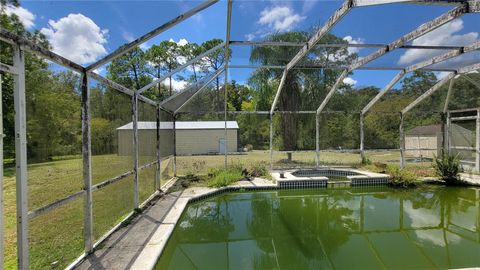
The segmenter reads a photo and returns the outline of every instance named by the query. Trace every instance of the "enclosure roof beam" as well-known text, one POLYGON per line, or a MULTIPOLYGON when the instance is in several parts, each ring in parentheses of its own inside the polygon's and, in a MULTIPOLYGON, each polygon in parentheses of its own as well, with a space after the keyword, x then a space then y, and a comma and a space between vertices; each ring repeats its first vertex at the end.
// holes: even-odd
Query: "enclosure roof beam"
POLYGON ((343 3, 341 7, 335 11, 335 12, 326 22, 309 40, 301 49, 290 61, 286 66, 284 71, 273 102, 270 111, 272 115, 274 111, 282 90, 283 86, 285 82, 288 71, 296 65, 315 45, 317 42, 335 26, 337 22, 351 10, 353 6, 352 0, 348 0, 343 3))
POLYGON ((460 74, 472 72, 480 69, 480 63, 477 63, 472 65, 464 67, 458 69, 457 72, 460 74))
MULTIPOLYGON (((286 66, 278 65, 229 65, 228 69, 256 69, 260 68, 275 69, 284 69, 286 66)), ((300 66, 298 65, 291 69, 326 69, 339 70, 343 70, 349 68, 346 66, 336 66, 330 65, 326 66, 322 65, 302 65, 300 66)), ((360 67, 356 70, 392 70, 401 71, 405 68, 398 67, 360 67)), ((446 68, 422 68, 420 70, 429 71, 433 71, 454 72, 458 70, 451 68, 450 69, 446 68)))
MULTIPOLYGON (((273 41, 231 41, 230 44, 237 46, 280 46, 301 47, 305 46, 307 42, 295 42, 273 41)), ((361 43, 317 43, 314 47, 331 48, 345 48, 349 47, 360 48, 384 48, 388 46, 388 44, 361 43)), ((437 50, 453 50, 462 48, 462 46, 435 45, 414 45, 404 44, 398 48, 409 49, 414 49, 437 50)))
POLYGON ((382 48, 371 54, 363 58, 358 59, 351 64, 340 76, 325 98, 322 102, 317 110, 318 115, 322 111, 346 76, 350 72, 382 56, 395 49, 400 47, 406 43, 415 39, 447 23, 457 18, 462 15, 468 11, 468 6, 465 2, 459 6, 443 14, 436 18, 421 25, 414 30, 399 38, 391 43, 386 47, 382 48))
POLYGON ((0 40, 10 44, 18 45, 29 51, 30 51, 38 55, 67 68, 75 71, 81 73, 85 71, 84 67, 55 53, 24 38, 20 36, 6 30, 0 27, 0 40))
POLYGON ((152 87, 163 81, 173 75, 179 72, 185 68, 195 63, 214 52, 215 51, 225 46, 225 42, 223 42, 201 54, 194 58, 188 61, 184 64, 161 77, 156 79, 147 85, 141 88, 136 92, 141 93, 142 93, 152 87))
POLYGON ((133 49, 137 46, 147 41, 165 31, 171 28, 181 22, 191 17, 214 4, 220 0, 207 0, 194 8, 180 15, 173 19, 131 42, 124 45, 120 47, 113 52, 103 58, 92 64, 87 67, 87 71, 93 70, 119 57, 125 53, 133 49))
POLYGON ((365 107, 362 111, 362 115, 366 113, 370 108, 396 84, 406 73, 414 71, 434 64, 439 63, 458 56, 462 54, 467 53, 480 48, 480 40, 467 46, 461 47, 460 49, 442 54, 410 66, 401 71, 388 83, 386 87, 375 96, 365 107))

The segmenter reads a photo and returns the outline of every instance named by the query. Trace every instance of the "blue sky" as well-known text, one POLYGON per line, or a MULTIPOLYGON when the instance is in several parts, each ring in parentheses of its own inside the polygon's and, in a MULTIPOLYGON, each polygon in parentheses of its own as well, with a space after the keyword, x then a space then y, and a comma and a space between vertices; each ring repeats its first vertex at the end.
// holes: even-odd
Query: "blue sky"
MULTIPOLYGON (((46 34, 57 53, 83 64, 88 64, 111 52, 119 46, 143 34, 201 3, 200 1, 21 1, 24 10, 15 10, 29 30, 38 29, 46 34)), ((310 0, 306 1, 239 1, 233 3, 231 40, 261 40, 270 33, 297 30, 309 31, 316 26, 322 25, 343 1, 310 0)), ((350 12, 332 29, 331 33, 355 43, 388 43, 452 8, 452 6, 400 4, 385 5, 355 8, 350 12)), ((223 0, 199 14, 181 23, 148 42, 142 48, 146 48, 165 39, 172 39, 177 42, 195 42, 199 43, 212 38, 225 38, 227 1, 223 0)), ((421 45, 465 45, 480 39, 479 34, 480 16, 476 14, 469 14, 442 27, 428 35, 412 42, 421 45)), ((368 64, 368 66, 387 66, 404 67, 433 56, 435 52, 397 50, 368 64)), ((357 87, 371 85, 382 87, 395 75, 396 71, 356 71, 350 77, 350 82, 357 87)), ((248 64, 249 49, 236 47, 233 50, 232 64, 248 64)), ((461 66, 480 59, 480 55, 476 52, 457 60, 449 62, 448 66, 461 66)), ((232 70, 230 78, 243 83, 252 70, 232 70)), ((353 51, 362 56, 372 53, 372 48, 353 51)))

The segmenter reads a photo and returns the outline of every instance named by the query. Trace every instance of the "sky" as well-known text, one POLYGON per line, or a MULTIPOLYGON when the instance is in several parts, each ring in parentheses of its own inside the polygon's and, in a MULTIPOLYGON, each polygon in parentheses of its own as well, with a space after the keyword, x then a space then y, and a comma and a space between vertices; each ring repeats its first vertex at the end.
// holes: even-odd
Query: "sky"
MULTIPOLYGON (((96 1, 89 0, 77 1, 49 1, 21 1, 22 8, 7 7, 6 11, 18 15, 28 30, 40 30, 49 40, 55 52, 80 64, 87 65, 96 61, 119 47, 198 5, 202 1, 138 1, 112 0, 96 1)), ((268 34, 294 30, 309 31, 323 24, 344 1, 334 0, 274 1, 238 0, 233 2, 232 17, 231 40, 263 40, 268 34)), ((353 8, 330 32, 352 43, 389 43, 454 7, 438 5, 389 4, 383 5, 353 8)), ((227 4, 226 0, 221 1, 154 38, 141 46, 144 50, 163 40, 173 40, 181 45, 190 42, 200 43, 213 38, 226 38, 226 16, 227 4)), ((410 44, 425 45, 467 45, 479 40, 480 14, 467 14, 415 40, 410 44)), ((372 67, 405 67, 444 52, 440 51, 410 50, 398 49, 366 65, 372 67)), ((382 88, 395 76, 398 71, 356 71, 343 81, 357 88, 372 85, 382 88)), ((456 59, 437 65, 441 67, 458 67, 468 65, 480 60, 480 52, 473 52, 456 59)), ((232 64, 248 64, 250 48, 242 46, 232 46, 232 64)), ((229 78, 244 84, 253 70, 249 69, 230 70, 229 78)), ((373 49, 352 49, 351 52, 363 57, 373 52, 373 49)), ((175 87, 180 88, 185 84, 180 81, 175 81, 175 87)), ((105 75, 105 68, 101 67, 96 71, 105 75)), ((447 74, 437 73, 439 79, 447 74)))

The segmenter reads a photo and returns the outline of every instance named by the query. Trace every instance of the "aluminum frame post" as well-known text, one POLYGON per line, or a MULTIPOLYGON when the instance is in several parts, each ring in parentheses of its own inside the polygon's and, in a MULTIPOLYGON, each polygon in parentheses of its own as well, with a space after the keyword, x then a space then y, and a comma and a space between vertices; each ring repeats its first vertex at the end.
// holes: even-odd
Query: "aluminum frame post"
POLYGON ((132 114, 133 136, 133 151, 134 173, 133 186, 134 192, 133 199, 134 209, 138 209, 139 205, 139 171, 138 167, 139 163, 138 140, 138 94, 135 92, 132 97, 132 114))
POLYGON ((160 141, 161 113, 160 105, 157 105, 156 108, 156 149, 157 163, 156 167, 155 186, 156 190, 160 190, 161 188, 161 148, 160 141))
POLYGON ((366 160, 364 148, 364 115, 362 111, 360 114, 360 120, 359 118, 360 124, 360 153, 362 162, 363 164, 366 160))
POLYGON ((315 132, 316 154, 316 168, 319 168, 320 164, 320 139, 319 132, 320 118, 318 114, 315 114, 315 132))
POLYGON ((449 111, 447 114, 447 121, 446 130, 447 142, 446 140, 447 146, 447 152, 450 156, 451 152, 451 114, 449 111))
POLYGON ((225 45, 225 58, 224 81, 224 119, 225 123, 224 130, 225 144, 224 165, 226 171, 228 164, 228 134, 227 123, 228 117, 227 112, 228 108, 228 104, 227 100, 228 96, 228 67, 230 56, 229 50, 230 38, 231 22, 232 4, 232 0, 228 0, 227 15, 227 25, 225 45))
POLYGON ((3 186, 4 188, 3 177, 3 139, 4 136, 3 131, 3 119, 2 96, 2 86, 3 82, 2 80, 2 76, 0 73, 0 269, 4 269, 4 216, 5 218, 4 209, 4 195, 3 186))
POLYGON ((91 253, 93 250, 93 213, 92 206, 93 208, 92 189, 92 173, 91 150, 91 122, 90 101, 89 80, 87 74, 83 72, 81 80, 81 96, 82 134, 82 160, 83 164, 82 171, 84 186, 84 245, 85 253, 91 253))
POLYGON ((477 109, 476 128, 476 161, 475 168, 476 172, 480 172, 480 109, 477 109))
POLYGON ((269 143, 270 153, 270 170, 273 170, 273 114, 271 113, 269 114, 270 118, 269 124, 270 128, 270 139, 269 143))
POLYGON ((16 197, 17 219, 17 257, 18 269, 28 269, 29 264, 28 237, 28 209, 27 162, 26 113, 25 80, 25 67, 24 50, 18 46, 13 46, 13 58, 14 66, 18 73, 14 77, 14 96, 15 118, 15 141, 16 181, 16 197))
POLYGON ((448 107, 452 93, 453 89, 454 81, 455 78, 452 78, 450 81, 448 90, 444 105, 443 109, 443 113, 446 113, 448 109, 448 107))
POLYGON ((399 128, 400 142, 400 168, 403 169, 405 168, 405 164, 404 151, 405 146, 404 129, 404 113, 400 112, 400 124, 399 128))
POLYGON ((173 118, 173 171, 174 177, 177 177, 177 153, 176 136, 176 116, 174 113, 173 118))

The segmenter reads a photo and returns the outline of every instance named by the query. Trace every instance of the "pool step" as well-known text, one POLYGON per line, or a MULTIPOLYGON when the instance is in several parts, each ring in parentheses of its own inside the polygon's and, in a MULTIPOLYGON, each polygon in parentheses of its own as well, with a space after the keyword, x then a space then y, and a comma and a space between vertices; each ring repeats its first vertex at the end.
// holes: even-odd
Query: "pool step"
POLYGON ((351 186, 351 182, 350 180, 340 181, 336 180, 338 181, 327 181, 327 187, 330 188, 342 188, 349 187, 351 186))

